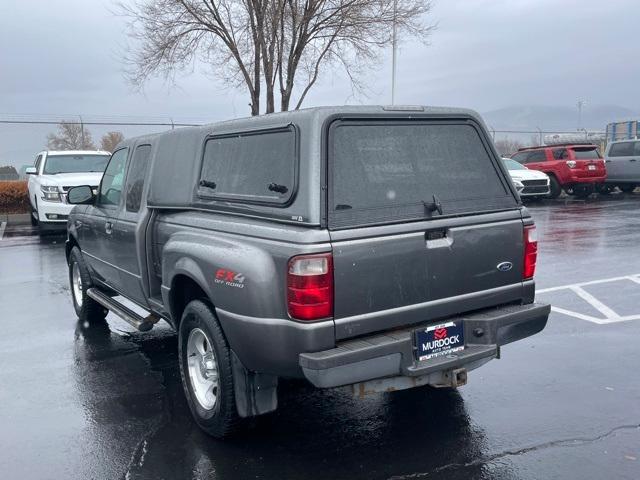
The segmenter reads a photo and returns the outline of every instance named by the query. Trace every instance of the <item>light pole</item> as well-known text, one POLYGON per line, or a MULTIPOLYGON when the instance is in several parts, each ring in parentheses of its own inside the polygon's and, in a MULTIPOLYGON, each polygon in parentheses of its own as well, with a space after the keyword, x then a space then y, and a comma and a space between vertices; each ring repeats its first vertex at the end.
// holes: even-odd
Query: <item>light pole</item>
POLYGON ((397 41, 397 29, 396 25, 397 5, 397 0, 394 0, 393 7, 393 15, 392 38, 392 59, 391 98, 391 104, 395 106, 395 94, 396 72, 397 41))
POLYGON ((577 102, 578 114, 578 130, 579 132, 582 128, 582 110, 584 106, 588 103, 584 100, 580 100, 577 102))

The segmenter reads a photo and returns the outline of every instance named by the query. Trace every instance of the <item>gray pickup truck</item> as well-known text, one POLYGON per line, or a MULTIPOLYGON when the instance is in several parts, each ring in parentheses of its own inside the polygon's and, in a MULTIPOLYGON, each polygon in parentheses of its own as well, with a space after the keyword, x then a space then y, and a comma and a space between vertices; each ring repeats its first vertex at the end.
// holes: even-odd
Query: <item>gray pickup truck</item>
POLYGON ((97 194, 88 185, 71 188, 67 200, 76 205, 69 218, 66 250, 73 303, 78 317, 85 322, 103 321, 109 310, 144 332, 162 318, 178 331, 180 366, 185 394, 196 422, 209 434, 220 438, 234 431, 246 418, 276 410, 278 378, 305 378, 319 388, 343 387, 358 395, 420 386, 455 387, 466 384, 468 372, 499 356, 501 346, 539 332, 545 327, 551 307, 534 302, 537 243, 533 221, 522 205, 479 116, 469 110, 420 107, 325 107, 231 121, 126 140, 113 152, 97 194))

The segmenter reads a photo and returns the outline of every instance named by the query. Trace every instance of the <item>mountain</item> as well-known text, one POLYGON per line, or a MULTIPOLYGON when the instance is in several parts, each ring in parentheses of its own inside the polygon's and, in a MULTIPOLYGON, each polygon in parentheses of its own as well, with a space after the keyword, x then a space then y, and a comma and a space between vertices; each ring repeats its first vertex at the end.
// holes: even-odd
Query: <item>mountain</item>
MULTIPOLYGON (((577 106, 512 106, 483 113, 483 117, 489 128, 497 130, 524 130, 534 132, 539 128, 544 131, 553 131, 574 132, 578 127, 578 111, 577 106)), ((607 123, 632 119, 640 118, 640 111, 614 105, 590 105, 583 106, 581 127, 589 130, 604 131, 607 123)))

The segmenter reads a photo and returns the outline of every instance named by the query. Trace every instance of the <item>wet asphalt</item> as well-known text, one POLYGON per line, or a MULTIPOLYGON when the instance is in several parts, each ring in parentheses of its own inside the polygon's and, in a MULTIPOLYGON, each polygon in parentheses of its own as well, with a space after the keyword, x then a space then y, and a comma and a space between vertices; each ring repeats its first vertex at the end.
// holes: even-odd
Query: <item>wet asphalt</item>
POLYGON ((640 195, 619 195, 585 201, 558 200, 530 203, 530 210, 538 224, 540 251, 537 274, 539 297, 563 310, 552 312, 547 328, 538 335, 503 348, 502 357, 469 374, 469 384, 453 392, 423 388, 356 399, 340 390, 317 391, 302 382, 281 383, 278 412, 256 420, 251 428, 229 441, 216 441, 203 434, 192 421, 180 385, 175 334, 165 325, 142 335, 111 314, 104 324, 87 327, 76 322, 70 299, 62 238, 28 236, 29 228, 7 229, 0 247, 0 479, 374 479, 639 479, 640 471, 640 276, 640 195))

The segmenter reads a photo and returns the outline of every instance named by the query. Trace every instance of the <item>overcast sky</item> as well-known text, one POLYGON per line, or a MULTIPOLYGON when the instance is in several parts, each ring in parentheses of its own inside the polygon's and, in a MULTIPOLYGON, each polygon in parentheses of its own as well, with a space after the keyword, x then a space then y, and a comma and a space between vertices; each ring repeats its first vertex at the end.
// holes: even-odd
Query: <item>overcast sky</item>
MULTIPOLYGON (((439 24, 429 46, 408 42, 401 44, 398 67, 397 103, 464 106, 484 112, 513 105, 552 105, 573 106, 579 98, 595 104, 621 105, 635 110, 639 108, 640 65, 637 61, 639 0, 434 0, 435 7, 426 21, 439 24)), ((168 86, 159 81, 150 82, 143 93, 134 92, 123 78, 120 56, 126 42, 125 21, 112 13, 113 3, 108 0, 0 0, 0 114, 43 114, 64 117, 71 115, 169 117, 179 120, 211 121, 249 114, 247 95, 242 91, 228 91, 201 70, 177 78, 177 87, 168 86)), ((370 91, 367 97, 353 95, 341 72, 328 72, 309 97, 304 106, 351 103, 390 103, 390 69, 387 55, 379 66, 369 73, 370 91)), ((0 125, 0 163, 27 164, 34 153, 44 145, 44 138, 51 127, 23 127, 0 125)), ((98 137, 102 130, 96 128, 93 135, 98 137)), ((129 128, 128 135, 140 133, 129 128)))

